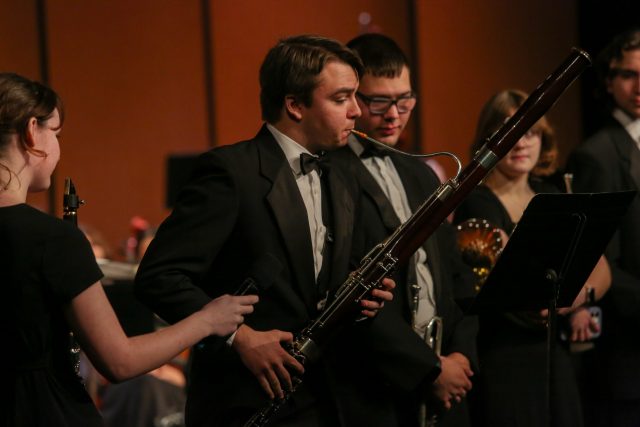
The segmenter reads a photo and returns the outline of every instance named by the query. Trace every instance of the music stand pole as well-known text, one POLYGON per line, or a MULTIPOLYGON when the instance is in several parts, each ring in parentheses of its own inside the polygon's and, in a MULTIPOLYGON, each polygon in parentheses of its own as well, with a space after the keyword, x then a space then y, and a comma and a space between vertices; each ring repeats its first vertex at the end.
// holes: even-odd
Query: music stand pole
POLYGON ((548 426, 552 427, 555 418, 552 403, 555 397, 553 391, 553 380, 555 377, 555 368, 554 357, 556 345, 557 315, 557 296, 559 293, 560 285, 558 276, 554 269, 548 269, 545 275, 545 279, 550 285, 552 292, 552 296, 549 301, 547 323, 547 347, 546 351, 547 355, 546 364, 546 411, 548 419, 548 426))

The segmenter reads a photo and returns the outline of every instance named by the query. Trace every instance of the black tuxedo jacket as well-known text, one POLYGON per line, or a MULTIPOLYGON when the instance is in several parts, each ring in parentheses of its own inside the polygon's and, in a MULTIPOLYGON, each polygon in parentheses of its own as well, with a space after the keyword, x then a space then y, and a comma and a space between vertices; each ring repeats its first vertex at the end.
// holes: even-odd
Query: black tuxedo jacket
MULTIPOLYGON (((622 399, 640 399, 640 340, 637 339, 640 328, 640 197, 637 193, 619 228, 614 235, 605 253, 611 267, 613 279, 612 286, 600 303, 603 310, 603 333, 596 346, 602 359, 596 373, 602 374, 604 392, 610 396, 622 399)), ((567 169, 574 174, 574 192, 610 192, 640 189, 640 151, 625 129, 616 121, 611 119, 607 125, 574 151, 568 162, 567 169)))
MULTIPOLYGON (((276 258, 280 265, 275 264, 270 288, 260 291, 260 301, 245 322, 252 328, 263 331, 275 329, 296 333, 318 314, 317 306, 320 296, 315 283, 311 242, 306 211, 293 175, 282 151, 268 129, 264 126, 254 139, 215 149, 201 156, 192 180, 181 192, 173 212, 161 225, 140 266, 136 279, 136 295, 166 321, 175 322, 199 309, 213 298, 225 293, 233 293, 250 272, 254 264, 268 254, 276 258)), ((256 380, 231 347, 209 344, 195 348, 188 392, 187 415, 188 425, 230 425, 228 419, 244 409, 250 413, 268 401, 256 380)), ((352 232, 359 190, 353 180, 343 178, 339 170, 329 170, 328 181, 333 209, 334 238, 331 265, 331 287, 341 284, 347 276, 352 245, 352 232)), ((331 360, 340 360, 329 351, 321 363, 308 368, 303 385, 293 396, 291 408, 300 409, 322 398, 328 406, 340 408, 352 402, 337 399, 332 391, 337 383, 351 380, 338 374, 341 366, 332 366, 331 360)), ((367 320, 359 328, 366 329, 367 320)))
MULTIPOLYGON (((371 326, 372 333, 385 340, 374 340, 372 345, 386 356, 371 360, 372 369, 384 378, 394 400, 412 400, 407 395, 430 385, 440 372, 438 360, 432 349, 411 328, 411 297, 408 287, 408 266, 399 270, 395 277, 397 284, 394 294, 394 300, 381 311, 371 326)), ((467 356, 475 368, 478 364, 475 342, 477 323, 476 318, 464 317, 454 298, 471 296, 473 291, 473 277, 469 268, 463 263, 457 248, 453 228, 445 222, 423 245, 434 281, 437 314, 444 318, 443 341, 442 350, 444 355, 459 351, 467 356)), ((354 152, 348 146, 330 154, 332 165, 341 167, 351 176, 355 177, 363 192, 354 241, 354 266, 376 244, 383 241, 401 224, 385 194, 354 152)), ((422 162, 412 158, 391 153, 390 156, 402 180, 413 213, 439 186, 439 180, 433 171, 422 162)), ((380 394, 379 389, 372 388, 372 394, 380 394)))

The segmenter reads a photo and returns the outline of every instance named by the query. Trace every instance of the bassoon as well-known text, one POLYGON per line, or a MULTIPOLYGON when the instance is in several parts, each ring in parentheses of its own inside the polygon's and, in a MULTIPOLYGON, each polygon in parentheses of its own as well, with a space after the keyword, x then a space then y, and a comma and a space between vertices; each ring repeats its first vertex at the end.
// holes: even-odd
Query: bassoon
MULTIPOLYGON (((574 47, 569 55, 531 94, 517 111, 491 136, 487 138, 481 149, 476 153, 470 163, 453 178, 444 183, 400 226, 383 242, 374 247, 362 260, 359 268, 351 273, 319 316, 297 334, 288 350, 302 365, 318 360, 323 345, 342 327, 349 324, 357 318, 361 309, 360 302, 368 298, 373 290, 381 287, 382 280, 392 275, 395 270, 409 259, 488 173, 513 147, 526 132, 549 110, 567 88, 591 63, 589 54, 574 47)), ((288 400, 302 382, 302 377, 294 376, 292 388, 284 391, 284 398, 272 400, 245 423, 245 427, 259 427, 267 425, 277 412, 288 400)), ((361 132, 352 132, 366 139, 371 139, 361 132)))

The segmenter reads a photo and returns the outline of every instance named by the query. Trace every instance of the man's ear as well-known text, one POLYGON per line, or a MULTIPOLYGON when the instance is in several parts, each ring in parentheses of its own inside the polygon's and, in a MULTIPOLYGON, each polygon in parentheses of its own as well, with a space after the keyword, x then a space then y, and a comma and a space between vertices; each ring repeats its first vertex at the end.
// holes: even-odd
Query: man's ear
POLYGON ((26 143, 28 147, 33 148, 34 148, 35 144, 35 139, 38 125, 38 121, 35 117, 31 117, 28 122, 25 135, 26 143))
POLYGON ((292 120, 296 121, 300 121, 303 115, 302 110, 303 106, 295 96, 291 95, 287 95, 285 98, 284 103, 287 114, 292 120))

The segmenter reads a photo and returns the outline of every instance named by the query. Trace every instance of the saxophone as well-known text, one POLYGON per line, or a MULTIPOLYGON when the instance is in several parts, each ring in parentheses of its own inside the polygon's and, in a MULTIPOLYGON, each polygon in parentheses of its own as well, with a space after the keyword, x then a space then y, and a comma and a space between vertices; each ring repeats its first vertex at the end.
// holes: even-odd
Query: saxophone
MULTIPOLYGON (((360 301, 369 297, 373 289, 380 288, 383 279, 391 276, 401 264, 405 264, 416 251, 499 161, 557 100, 568 86, 591 64, 590 56, 584 51, 574 48, 571 53, 547 79, 535 89, 523 104, 500 129, 487 139, 484 145, 476 154, 469 165, 452 178, 443 184, 399 227, 383 242, 374 247, 362 260, 359 268, 351 273, 319 316, 308 324, 294 339, 288 350, 301 364, 311 363, 320 357, 321 349, 340 328, 353 322, 360 311, 360 301)), ((286 391, 283 398, 271 400, 245 423, 244 427, 261 427, 267 425, 279 410, 289 399, 302 382, 302 377, 296 376, 293 380, 293 387, 286 391)), ((351 131, 360 136, 372 141, 365 133, 351 131)))

